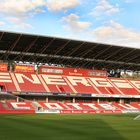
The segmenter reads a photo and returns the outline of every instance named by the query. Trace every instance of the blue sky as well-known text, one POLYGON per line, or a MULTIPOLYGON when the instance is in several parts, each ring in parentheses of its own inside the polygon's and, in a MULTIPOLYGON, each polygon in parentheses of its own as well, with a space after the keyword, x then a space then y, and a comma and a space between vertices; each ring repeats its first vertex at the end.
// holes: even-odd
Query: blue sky
POLYGON ((95 42, 106 43, 140 48, 140 19, 139 15, 140 11, 140 0, 17 0, 0 0, 0 30, 29 33, 33 34, 37 34, 51 36, 55 36, 59 37, 76 39, 90 41, 95 42))

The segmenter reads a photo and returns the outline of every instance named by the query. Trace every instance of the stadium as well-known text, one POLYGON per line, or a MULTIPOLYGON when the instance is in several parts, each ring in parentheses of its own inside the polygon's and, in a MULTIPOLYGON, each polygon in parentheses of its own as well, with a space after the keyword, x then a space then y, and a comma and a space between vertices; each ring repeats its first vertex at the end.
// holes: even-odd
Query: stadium
POLYGON ((140 112, 140 81, 139 77, 140 65, 139 61, 140 57, 140 49, 106 44, 61 38, 46 36, 0 31, 0 103, 0 123, 2 127, 0 127, 0 140, 19 139, 46 139, 84 139, 123 139, 121 140, 132 139, 134 140, 139 138, 139 134, 140 122, 134 119, 140 112), (29 129, 34 129, 31 133, 29 129))

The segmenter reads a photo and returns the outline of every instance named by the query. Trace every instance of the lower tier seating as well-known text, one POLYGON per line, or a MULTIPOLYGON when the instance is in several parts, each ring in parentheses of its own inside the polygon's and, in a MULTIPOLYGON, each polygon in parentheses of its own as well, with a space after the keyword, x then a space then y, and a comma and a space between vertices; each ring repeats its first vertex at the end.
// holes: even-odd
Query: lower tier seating
POLYGON ((65 103, 59 102, 55 102, 49 103, 41 101, 39 102, 20 102, 6 101, 5 103, 1 103, 0 101, 0 111, 4 111, 2 110, 8 111, 6 110, 11 111, 13 110, 18 111, 32 111, 30 110, 37 111, 49 111, 51 110, 52 112, 57 110, 58 111, 61 113, 119 113, 127 111, 132 112, 139 112, 140 110, 140 103, 137 102, 129 104, 121 103, 108 103, 110 102, 101 103, 103 102, 99 103, 96 102, 92 103, 79 103, 81 102, 76 103, 64 102, 65 103))

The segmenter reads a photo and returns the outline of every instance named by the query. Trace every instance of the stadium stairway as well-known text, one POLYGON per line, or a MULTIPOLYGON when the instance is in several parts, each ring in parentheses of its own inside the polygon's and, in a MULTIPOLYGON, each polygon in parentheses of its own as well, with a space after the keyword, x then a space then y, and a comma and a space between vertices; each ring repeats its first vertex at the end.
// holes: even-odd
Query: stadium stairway
POLYGON ((3 102, 0 102, 0 110, 5 110, 5 107, 3 106, 3 102))
POLYGON ((34 101, 32 103, 33 109, 35 109, 35 110, 39 108, 39 107, 42 108, 42 107, 38 102, 34 101))
POLYGON ((6 110, 10 110, 10 109, 6 102, 2 102, 2 104, 5 109, 6 110))

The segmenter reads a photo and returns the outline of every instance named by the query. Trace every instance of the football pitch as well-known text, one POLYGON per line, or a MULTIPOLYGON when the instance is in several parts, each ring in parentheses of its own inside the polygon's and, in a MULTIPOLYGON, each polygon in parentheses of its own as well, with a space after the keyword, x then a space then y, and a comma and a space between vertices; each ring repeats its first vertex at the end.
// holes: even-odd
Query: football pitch
POLYGON ((133 118, 137 115, 135 114, 114 114, 116 115, 110 114, 74 114, 70 115, 66 114, 61 115, 55 114, 26 114, 28 115, 22 114, 16 115, 0 114, 0 140, 139 140, 140 138, 140 120, 133 120, 133 118))

